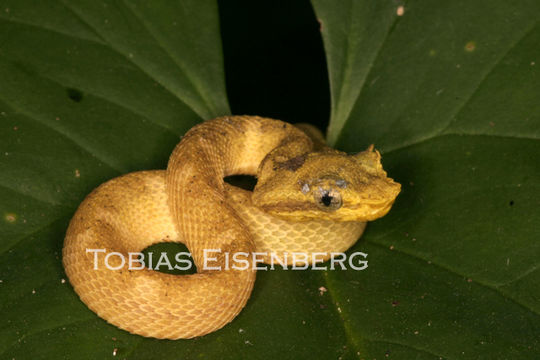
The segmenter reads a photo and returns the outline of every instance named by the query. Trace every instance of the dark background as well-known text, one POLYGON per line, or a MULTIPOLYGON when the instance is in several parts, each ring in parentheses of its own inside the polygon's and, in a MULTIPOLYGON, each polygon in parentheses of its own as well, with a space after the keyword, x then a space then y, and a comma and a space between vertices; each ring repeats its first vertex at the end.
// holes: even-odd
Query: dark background
POLYGON ((279 1, 219 0, 219 6, 227 91, 232 113, 238 115, 245 114, 271 117, 293 123, 300 122, 312 123, 325 132, 328 125, 330 110, 330 98, 328 76, 322 40, 318 23, 311 5, 307 0, 279 1))

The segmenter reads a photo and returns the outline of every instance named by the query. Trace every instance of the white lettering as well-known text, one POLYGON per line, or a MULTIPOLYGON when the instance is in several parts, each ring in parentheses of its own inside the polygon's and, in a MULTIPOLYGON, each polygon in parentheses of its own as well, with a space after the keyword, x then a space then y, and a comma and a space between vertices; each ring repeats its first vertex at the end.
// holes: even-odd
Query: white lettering
POLYGON ((118 270, 122 268, 125 264, 125 259, 122 253, 116 252, 110 252, 112 253, 108 253, 105 257, 105 264, 108 269, 113 270, 118 270), (118 266, 114 267, 109 264, 109 258, 112 256, 117 256, 121 259, 121 263, 118 266))
POLYGON ((219 253, 221 253, 221 249, 204 249, 204 260, 203 269, 206 270, 221 270, 221 266, 213 267, 208 266, 208 260, 210 260, 216 262, 217 260, 217 258, 208 258, 207 254, 210 252, 219 253))
POLYGON ((335 265, 336 263, 340 264, 342 270, 346 270, 346 265, 345 267, 344 263, 346 259, 346 255, 343 253, 331 253, 330 265, 330 269, 333 270, 335 270, 335 265), (340 257, 340 259, 336 259, 336 255, 340 257))
POLYGON ((309 267, 308 258, 308 254, 304 252, 293 252, 292 255, 293 261, 292 270, 304 270, 308 268, 309 267))
POLYGON ((131 270, 140 270, 144 269, 144 254, 139 252, 128 252, 128 269, 131 270), (138 263, 141 265, 135 268, 134 263, 138 263))
POLYGON ((87 247, 86 252, 86 253, 93 252, 94 254, 94 270, 97 270, 98 268, 98 263, 97 265, 98 257, 97 253, 102 252, 104 253, 105 251, 105 249, 88 249, 87 247))
POLYGON ((180 266, 177 264, 174 267, 174 269, 182 271, 190 270, 192 265, 192 263, 190 260, 182 258, 183 257, 188 256, 186 257, 191 257, 191 254, 188 252, 180 252, 175 255, 175 259, 176 263, 181 263, 185 264, 185 266, 180 266))
POLYGON ((326 266, 322 266, 320 267, 316 265, 319 263, 320 263, 324 262, 324 258, 329 254, 325 252, 315 252, 311 254, 312 258, 312 265, 311 269, 314 270, 326 270, 327 268, 326 266), (317 258, 320 256, 322 258, 317 258))
POLYGON ((352 269, 357 270, 365 270, 368 266, 368 262, 367 260, 363 260, 359 261, 360 266, 358 266, 354 265, 353 260, 354 257, 358 255, 364 258, 364 259, 368 256, 366 253, 360 252, 354 252, 349 258, 349 265, 352 269))

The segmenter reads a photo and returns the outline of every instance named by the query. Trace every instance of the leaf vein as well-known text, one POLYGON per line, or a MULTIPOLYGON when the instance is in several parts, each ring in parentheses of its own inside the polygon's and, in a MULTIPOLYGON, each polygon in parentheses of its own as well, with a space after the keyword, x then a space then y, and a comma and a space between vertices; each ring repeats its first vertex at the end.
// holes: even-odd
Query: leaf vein
POLYGON ((79 136, 71 134, 70 132, 50 124, 50 123, 41 119, 34 114, 27 113, 25 110, 18 108, 4 98, 0 98, 2 100, 18 113, 35 122, 39 123, 52 130, 56 132, 73 143, 79 148, 86 152, 91 156, 97 158, 112 169, 120 173, 125 172, 119 164, 114 164, 116 161, 100 151, 96 149, 92 148, 92 146, 85 141, 84 137, 79 136))
MULTIPOLYGON (((145 29, 149 33, 159 46, 167 55, 173 62, 177 67, 186 77, 186 78, 207 105, 211 103, 208 99, 206 92, 201 89, 201 84, 192 77, 190 72, 188 72, 183 65, 178 60, 163 43, 159 38, 146 24, 141 18, 139 14, 131 8, 127 2, 123 0, 124 5, 126 6, 133 15, 145 29)), ((195 109, 192 109, 203 118, 206 116, 195 109)))
POLYGON ((172 95, 179 101, 187 106, 197 114, 200 114, 193 106, 183 99, 181 95, 176 93, 175 91, 171 89, 165 84, 155 77, 150 71, 146 70, 143 66, 132 60, 129 56, 125 54, 115 47, 110 43, 98 32, 97 28, 94 27, 89 23, 78 13, 73 9, 68 6, 64 1, 61 1, 63 5, 71 11, 77 14, 77 18, 84 24, 97 33, 100 37, 104 39, 105 44, 97 43, 106 47, 112 51, 120 56, 150 78, 152 79, 164 89, 172 95))
MULTIPOLYGON (((405 255, 422 262, 423 263, 430 261, 430 266, 433 265, 440 269, 445 271, 458 277, 464 278, 468 278, 467 274, 462 274, 457 271, 437 262, 436 262, 429 258, 423 258, 420 254, 416 254, 412 252, 407 251, 403 249, 395 248, 391 251, 405 255)), ((522 308, 536 315, 540 316, 540 313, 531 308, 527 305, 520 302, 516 299, 502 292, 498 287, 490 285, 475 278, 473 282, 483 287, 496 293, 502 297, 512 302, 522 308)), ((388 248, 384 245, 370 240, 366 240, 366 242, 376 246, 383 249, 388 250, 388 248)))
POLYGON ((466 107, 471 101, 483 84, 493 72, 504 58, 522 41, 535 29, 538 24, 538 20, 532 23, 509 47, 507 50, 502 53, 495 61, 492 65, 484 74, 473 90, 468 96, 466 100, 457 108, 453 116, 450 117, 448 122, 443 128, 438 131, 440 133, 445 133, 455 122, 457 118, 466 107))

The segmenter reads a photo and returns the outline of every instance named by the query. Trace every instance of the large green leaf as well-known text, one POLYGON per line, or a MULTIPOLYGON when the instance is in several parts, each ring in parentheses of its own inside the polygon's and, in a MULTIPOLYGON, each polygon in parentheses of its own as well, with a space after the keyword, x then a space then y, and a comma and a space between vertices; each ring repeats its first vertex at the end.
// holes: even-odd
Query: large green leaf
POLYGON ((141 169, 162 168, 180 135, 198 121, 229 112, 225 92, 217 9, 214 1, 0 1, 0 316, 0 359, 203 358, 392 358, 397 359, 480 358, 493 359, 536 358, 540 352, 540 312, 539 231, 538 143, 540 83, 538 78, 540 29, 538 25, 539 6, 536 1, 521 1, 514 4, 498 1, 406 2, 402 18, 397 16, 398 1, 313 1, 325 42, 332 93, 332 119, 328 138, 346 151, 359 151, 373 141, 383 152, 385 167, 404 187, 390 215, 369 225, 365 236, 351 251, 368 252, 369 267, 364 271, 260 271, 249 304, 233 322, 218 332, 193 340, 168 341, 149 339, 129 334, 106 323, 85 307, 74 293, 61 267, 61 246, 68 221, 84 196, 100 183, 119 174, 141 169))
POLYGON ((359 246, 371 255, 370 271, 360 274, 352 272, 328 274, 341 307, 351 345, 367 358, 381 358, 387 352, 400 358, 426 357, 488 359, 537 358, 540 354, 540 214, 539 159, 540 155, 540 78, 538 70, 540 63, 540 3, 536 1, 502 2, 465 0, 445 2, 422 1, 394 2, 313 0, 315 10, 321 22, 331 82, 333 107, 329 138, 345 150, 354 151, 373 143, 382 150, 385 167, 403 186, 403 191, 389 216, 372 224, 359 246), (352 280, 358 280, 357 292, 343 285, 352 280))

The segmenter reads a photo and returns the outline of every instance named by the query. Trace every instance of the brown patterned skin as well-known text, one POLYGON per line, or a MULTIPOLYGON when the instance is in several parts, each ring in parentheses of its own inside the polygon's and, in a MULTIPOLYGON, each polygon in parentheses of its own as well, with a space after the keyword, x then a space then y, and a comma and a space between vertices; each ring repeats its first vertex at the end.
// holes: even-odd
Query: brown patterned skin
MULTIPOLYGON (((134 172, 111 180, 95 189, 82 203, 70 223, 63 248, 63 262, 67 276, 82 301, 102 318, 129 332, 149 337, 173 339, 201 336, 219 329, 231 321, 241 310, 249 298, 255 279, 251 256, 244 258, 249 269, 225 269, 226 254, 261 252, 274 253, 283 258, 286 252, 342 252, 349 248, 362 234, 366 222, 387 214, 401 186, 387 177, 380 163, 380 155, 371 148, 353 156, 325 147, 321 135, 308 126, 305 131, 281 121, 251 116, 232 116, 211 120, 196 126, 187 133, 171 155, 167 170, 134 172), (197 274, 177 276, 149 270, 129 270, 116 254, 110 255, 108 264, 120 270, 107 269, 104 260, 107 253, 116 252, 128 257, 130 252, 139 252, 151 245, 165 241, 183 242, 190 251, 198 270, 197 274), (222 178, 235 174, 257 175, 258 182, 253 193, 225 184, 222 178), (217 259, 206 264, 222 270, 204 270, 204 249, 220 249, 210 256, 217 259), (86 249, 105 249, 106 253, 91 253, 86 249)), ((263 257, 263 261, 270 262, 270 256, 263 257)))

